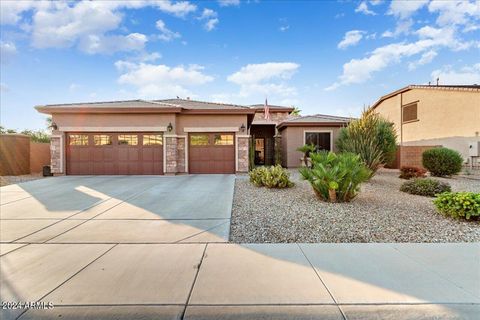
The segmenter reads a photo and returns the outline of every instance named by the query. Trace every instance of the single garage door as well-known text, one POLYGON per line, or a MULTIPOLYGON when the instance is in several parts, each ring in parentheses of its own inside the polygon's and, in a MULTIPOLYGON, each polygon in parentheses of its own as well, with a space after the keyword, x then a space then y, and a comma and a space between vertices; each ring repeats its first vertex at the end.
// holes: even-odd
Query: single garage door
POLYGON ((162 133, 67 133, 66 146, 67 174, 72 175, 156 175, 163 174, 163 137, 162 133))
POLYGON ((234 133, 189 133, 189 173, 209 173, 222 174, 235 173, 235 156, 234 133))

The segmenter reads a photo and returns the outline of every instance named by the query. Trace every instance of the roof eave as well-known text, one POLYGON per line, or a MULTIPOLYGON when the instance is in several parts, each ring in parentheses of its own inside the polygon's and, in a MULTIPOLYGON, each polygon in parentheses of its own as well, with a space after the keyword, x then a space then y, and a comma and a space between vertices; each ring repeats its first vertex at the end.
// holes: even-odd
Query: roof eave
POLYGON ((283 122, 277 125, 277 127, 279 130, 283 129, 287 127, 340 127, 348 125, 348 121, 343 121, 345 122, 283 122))
POLYGON ((140 113, 180 113, 182 108, 166 108, 144 107, 129 108, 125 108, 85 107, 57 107, 39 106, 34 107, 38 112, 46 114, 71 114, 82 113, 109 114, 140 113))

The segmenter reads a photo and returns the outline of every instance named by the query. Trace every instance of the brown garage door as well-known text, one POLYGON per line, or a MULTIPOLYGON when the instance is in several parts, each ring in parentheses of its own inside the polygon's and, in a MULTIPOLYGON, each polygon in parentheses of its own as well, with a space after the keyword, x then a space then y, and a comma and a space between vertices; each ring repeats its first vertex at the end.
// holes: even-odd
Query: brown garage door
POLYGON ((67 174, 72 175, 154 175, 163 174, 163 134, 158 133, 67 133, 66 146, 67 174))
POLYGON ((189 136, 189 173, 235 173, 235 156, 234 133, 191 133, 189 136))

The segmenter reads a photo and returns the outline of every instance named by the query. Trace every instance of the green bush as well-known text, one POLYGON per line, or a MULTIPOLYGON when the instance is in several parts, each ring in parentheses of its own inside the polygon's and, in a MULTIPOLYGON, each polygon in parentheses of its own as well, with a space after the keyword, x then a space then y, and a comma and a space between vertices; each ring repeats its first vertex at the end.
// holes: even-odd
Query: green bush
POLYGON ((295 184, 289 180, 290 173, 279 165, 276 166, 266 167, 259 167, 254 169, 249 172, 250 181, 257 186, 264 186, 268 188, 286 188, 291 187, 295 184))
POLYGON ((445 148, 435 148, 424 151, 422 155, 422 163, 425 168, 434 176, 448 176, 459 173, 461 171, 463 160, 462 156, 456 151, 451 149, 445 148))
POLYGON ((450 193, 451 192, 441 194, 433 201, 437 208, 439 212, 445 215, 450 216, 456 218, 464 218, 468 219, 472 218, 478 219, 480 216, 480 193, 466 192, 462 192, 450 193))
POLYGON ((321 151, 310 155, 312 165, 311 168, 305 167, 300 168, 299 171, 303 179, 308 181, 311 185, 316 195, 321 199, 325 201, 337 202, 343 202, 352 200, 357 194, 361 183, 367 180, 370 176, 371 172, 363 163, 359 156, 352 153, 346 153, 336 154, 332 152, 321 151))
POLYGON ((370 170, 372 175, 383 165, 390 163, 394 160, 396 152, 396 134, 393 125, 377 113, 371 108, 363 111, 362 116, 358 119, 352 120, 347 127, 342 129, 336 142, 337 148, 342 152, 350 152, 360 155, 361 159, 370 170))
POLYGON ((446 192, 450 192, 452 187, 447 183, 441 182, 434 179, 426 178, 424 179, 414 179, 403 183, 400 189, 401 191, 412 194, 417 195, 433 197, 441 193, 446 192))
POLYGON ((418 178, 425 177, 426 171, 425 169, 413 166, 402 166, 400 170, 401 174, 400 174, 399 178, 405 179, 418 178))

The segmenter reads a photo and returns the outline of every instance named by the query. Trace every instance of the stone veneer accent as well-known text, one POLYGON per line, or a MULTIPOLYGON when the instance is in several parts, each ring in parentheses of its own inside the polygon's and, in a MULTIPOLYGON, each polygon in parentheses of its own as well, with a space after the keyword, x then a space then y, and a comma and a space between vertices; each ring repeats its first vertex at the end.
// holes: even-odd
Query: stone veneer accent
POLYGON ((238 139, 237 151, 238 161, 237 171, 240 172, 248 172, 249 168, 249 146, 250 136, 239 136, 238 139))
POLYGON ((165 174, 173 174, 177 173, 177 142, 178 138, 175 136, 164 136, 165 140, 165 156, 164 154, 165 160, 165 174))
POLYGON ((62 136, 58 135, 52 135, 51 138, 50 142, 51 164, 51 172, 55 174, 60 174, 64 173, 63 170, 63 152, 64 148, 63 144, 63 140, 62 136))
POLYGON ((177 139, 177 172, 180 173, 185 173, 186 171, 185 165, 186 147, 185 143, 186 139, 184 137, 180 137, 178 138, 177 139))

